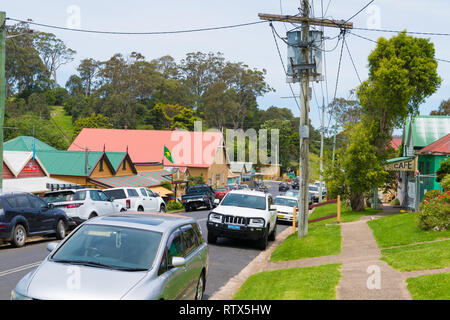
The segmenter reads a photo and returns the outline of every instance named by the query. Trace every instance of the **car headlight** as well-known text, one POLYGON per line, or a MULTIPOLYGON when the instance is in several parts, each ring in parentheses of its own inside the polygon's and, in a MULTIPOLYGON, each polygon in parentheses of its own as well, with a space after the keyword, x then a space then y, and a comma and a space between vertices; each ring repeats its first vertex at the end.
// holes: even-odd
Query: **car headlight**
POLYGON ((32 300, 31 298, 26 296, 19 293, 14 290, 12 290, 11 293, 11 300, 32 300))
POLYGON ((251 218, 248 226, 251 227, 255 227, 259 228, 264 227, 265 223, 265 220, 261 218, 251 218))
POLYGON ((222 223, 222 215, 217 213, 212 212, 209 216, 209 221, 217 223, 222 223))

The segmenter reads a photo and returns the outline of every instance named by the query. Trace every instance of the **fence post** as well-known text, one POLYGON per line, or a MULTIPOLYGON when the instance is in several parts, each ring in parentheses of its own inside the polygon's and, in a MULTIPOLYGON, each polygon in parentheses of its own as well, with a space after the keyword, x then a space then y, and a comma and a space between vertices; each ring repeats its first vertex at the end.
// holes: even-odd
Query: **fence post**
POLYGON ((338 195, 337 198, 337 222, 340 223, 340 219, 341 207, 340 195, 338 195))
POLYGON ((293 227, 293 232, 291 233, 295 233, 296 229, 296 213, 297 209, 294 205, 293 210, 293 224, 292 229, 293 227))

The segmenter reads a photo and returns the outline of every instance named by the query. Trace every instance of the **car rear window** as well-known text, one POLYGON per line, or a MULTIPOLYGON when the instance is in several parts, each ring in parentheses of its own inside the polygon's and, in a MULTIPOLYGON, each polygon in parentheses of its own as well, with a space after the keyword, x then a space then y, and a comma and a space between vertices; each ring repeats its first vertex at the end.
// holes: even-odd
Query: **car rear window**
POLYGON ((125 199, 126 197, 126 195, 123 189, 118 189, 114 190, 104 190, 103 192, 109 196, 110 198, 119 199, 125 199))
POLYGON ((136 190, 134 189, 127 189, 127 190, 129 197, 139 197, 139 196, 136 190))
POLYGON ((59 191, 61 192, 57 192, 51 193, 44 195, 44 200, 49 203, 56 202, 70 201, 71 200, 71 196, 75 193, 72 191, 59 191))

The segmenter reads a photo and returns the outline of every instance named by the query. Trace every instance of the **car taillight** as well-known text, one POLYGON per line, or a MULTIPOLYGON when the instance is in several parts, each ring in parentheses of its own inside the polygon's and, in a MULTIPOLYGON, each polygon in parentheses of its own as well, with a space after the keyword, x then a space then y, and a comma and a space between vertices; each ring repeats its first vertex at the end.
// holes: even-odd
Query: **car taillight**
POLYGON ((205 196, 204 200, 208 200, 207 196, 206 198, 205 196))
POLYGON ((131 203, 130 199, 127 199, 126 202, 126 208, 129 209, 131 208, 131 203))
POLYGON ((76 203, 74 204, 68 204, 67 207, 70 208, 77 208, 81 206, 82 205, 84 204, 82 203, 76 203))

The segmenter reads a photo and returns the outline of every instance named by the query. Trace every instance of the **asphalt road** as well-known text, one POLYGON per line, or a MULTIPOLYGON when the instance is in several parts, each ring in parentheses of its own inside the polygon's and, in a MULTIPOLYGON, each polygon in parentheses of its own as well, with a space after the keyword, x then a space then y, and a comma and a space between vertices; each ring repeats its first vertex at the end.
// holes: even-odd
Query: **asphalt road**
MULTIPOLYGON (((237 274, 250 262, 258 255, 261 251, 255 247, 255 243, 247 241, 241 241, 219 238, 217 243, 209 246, 210 259, 209 260, 209 274, 207 280, 205 294, 205 299, 208 299, 213 293, 219 289, 231 278, 237 274)), ((46 247, 48 243, 55 240, 55 238, 49 238, 45 239, 39 238, 29 240, 25 246, 21 248, 13 248, 8 244, 0 245, 0 300, 5 300, 10 299, 10 293, 20 279, 35 268, 48 254, 46 247)), ((207 233, 206 222, 209 210, 200 210, 184 214, 194 217, 198 221, 205 239, 207 238, 207 233)), ((277 187, 278 183, 265 183, 269 188, 269 192, 274 196, 279 194, 277 187)), ((280 233, 288 226, 286 225, 278 225, 277 232, 280 233)))

